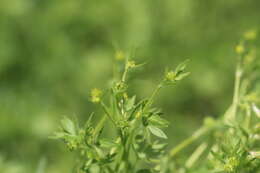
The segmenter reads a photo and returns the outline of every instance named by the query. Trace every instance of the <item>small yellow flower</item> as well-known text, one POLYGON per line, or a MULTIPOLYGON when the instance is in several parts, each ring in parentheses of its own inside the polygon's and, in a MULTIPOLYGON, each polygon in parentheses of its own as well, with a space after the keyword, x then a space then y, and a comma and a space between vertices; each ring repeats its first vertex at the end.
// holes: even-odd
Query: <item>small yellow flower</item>
POLYGON ((96 88, 95 88, 91 90, 91 102, 95 103, 99 103, 101 100, 102 91, 96 88))
POLYGON ((241 44, 240 44, 236 46, 235 49, 235 50, 237 54, 241 54, 245 52, 245 49, 243 45, 241 44))
POLYGON ((254 30, 250 30, 244 33, 244 38, 247 40, 255 40, 257 36, 257 32, 254 30))
POLYGON ((166 76, 166 80, 171 81, 173 82, 173 80, 174 82, 176 77, 175 72, 171 71, 170 71, 168 72, 167 72, 166 76))
POLYGON ((119 50, 120 51, 116 51, 115 55, 115 59, 119 61, 123 60, 125 57, 125 55, 123 51, 119 50))
POLYGON ((129 68, 134 68, 136 65, 135 61, 128 61, 126 65, 128 69, 129 68))

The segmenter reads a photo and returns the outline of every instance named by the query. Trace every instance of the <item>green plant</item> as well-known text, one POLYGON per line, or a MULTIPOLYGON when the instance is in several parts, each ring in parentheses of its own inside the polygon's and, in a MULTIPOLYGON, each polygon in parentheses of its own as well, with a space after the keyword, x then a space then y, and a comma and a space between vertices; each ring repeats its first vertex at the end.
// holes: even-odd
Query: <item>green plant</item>
POLYGON ((244 34, 244 37, 235 48, 238 63, 236 67, 234 91, 232 103, 225 113, 217 119, 206 117, 204 121, 204 125, 199 129, 190 137, 171 150, 170 158, 173 159, 185 148, 196 141, 201 140, 201 143, 194 152, 187 160, 187 161, 178 168, 173 168, 176 173, 181 170, 185 172, 199 172, 244 173, 256 173, 260 171, 260 157, 259 149, 260 145, 259 138, 260 131, 259 116, 260 110, 256 105, 260 104, 259 95, 260 97, 258 80, 259 70, 259 62, 256 57, 256 49, 254 46, 254 41, 256 37, 256 31, 249 31, 244 34), (203 160, 202 156, 205 156, 203 160))
MULTIPOLYGON (((138 65, 132 60, 126 59, 122 76, 108 89, 104 91, 97 89, 91 91, 91 101, 100 105, 105 114, 95 126, 92 121, 94 113, 90 115, 89 119, 83 127, 79 127, 78 123, 68 118, 64 118, 61 124, 60 131, 55 133, 54 138, 63 140, 71 151, 77 152, 80 159, 80 163, 76 172, 93 173, 150 173, 154 172, 163 173, 170 173, 174 172, 179 173, 215 173, 219 172, 228 173, 256 173, 260 171, 259 148, 259 134, 260 130, 259 117, 260 109, 256 106, 260 104, 259 95, 257 91, 257 78, 259 66, 256 59, 256 50, 253 45, 253 41, 256 36, 256 32, 251 31, 246 33, 235 49, 238 58, 238 62, 235 75, 235 83, 233 100, 231 105, 225 113, 218 118, 206 117, 202 126, 188 138, 167 152, 165 140, 167 137, 162 128, 167 127, 169 122, 161 117, 162 113, 159 109, 153 107, 154 100, 160 89, 166 86, 175 84, 190 73, 185 71, 187 61, 179 65, 173 70, 167 70, 163 78, 149 98, 138 100, 135 95, 130 97, 128 96, 127 73, 143 64, 138 65), (200 143, 191 155, 184 160, 178 160, 178 155, 186 148, 195 142, 200 143), (107 120, 111 122, 117 135, 108 139, 102 136, 107 120)), ((116 58, 121 61, 125 55, 121 51, 116 54, 116 58)))
POLYGON ((102 108, 105 114, 98 123, 97 125, 93 125, 91 120, 94 114, 90 115, 89 119, 83 128, 79 127, 78 124, 67 118, 62 119, 61 130, 55 134, 55 138, 64 140, 69 150, 74 151, 79 153, 81 160, 81 165, 78 172, 92 172, 113 173, 117 172, 119 173, 136 172, 140 173, 145 172, 150 172, 156 169, 155 165, 159 162, 165 150, 166 144, 163 140, 162 142, 158 139, 167 139, 166 135, 161 129, 168 126, 168 121, 161 117, 162 113, 159 109, 152 107, 153 102, 160 89, 168 85, 173 85, 188 75, 190 73, 185 71, 186 66, 186 62, 182 63, 173 71, 166 71, 163 78, 150 97, 142 100, 138 101, 136 95, 129 97, 127 93, 127 76, 128 72, 142 65, 138 65, 132 60, 125 59, 124 71, 121 79, 113 83, 112 87, 104 92, 98 89, 93 89, 91 92, 91 101, 100 105, 102 108), (116 137, 108 139, 102 137, 102 132, 107 121, 107 119, 111 121, 116 132, 116 137), (149 169, 141 168, 145 163, 149 169))

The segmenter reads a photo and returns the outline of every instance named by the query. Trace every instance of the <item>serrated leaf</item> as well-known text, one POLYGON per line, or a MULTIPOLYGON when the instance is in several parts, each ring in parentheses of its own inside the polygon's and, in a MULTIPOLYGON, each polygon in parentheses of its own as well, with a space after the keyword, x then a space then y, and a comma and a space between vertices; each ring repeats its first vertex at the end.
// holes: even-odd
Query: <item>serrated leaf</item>
POLYGON ((162 138, 167 139, 167 137, 165 133, 160 129, 154 126, 149 125, 148 128, 151 133, 156 136, 162 138))

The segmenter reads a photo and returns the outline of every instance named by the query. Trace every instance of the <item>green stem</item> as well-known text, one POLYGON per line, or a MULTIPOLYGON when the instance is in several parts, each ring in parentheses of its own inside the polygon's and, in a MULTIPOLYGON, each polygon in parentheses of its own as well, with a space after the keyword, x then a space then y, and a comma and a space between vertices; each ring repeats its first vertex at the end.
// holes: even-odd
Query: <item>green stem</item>
POLYGON ((234 119, 236 118, 237 111, 239 103, 240 95, 239 96, 241 81, 242 75, 241 58, 242 57, 239 57, 239 61, 236 68, 235 79, 234 91, 233 98, 232 107, 232 111, 231 118, 234 119))
POLYGON ((246 111, 245 125, 246 128, 248 129, 250 127, 251 117, 251 111, 249 106, 247 106, 246 111))
POLYGON ((124 73, 123 73, 121 81, 124 82, 126 81, 126 76, 128 72, 128 68, 129 69, 127 65, 128 62, 128 58, 126 58, 125 67, 124 73))
POLYGON ((197 130, 194 134, 182 142, 171 150, 170 155, 171 158, 175 157, 175 156, 185 148, 194 142, 200 137, 207 133, 210 129, 206 127, 201 127, 201 128, 197 130))
POLYGON ((197 147, 197 148, 189 158, 186 162, 185 166, 188 168, 191 168, 194 164, 200 157, 207 148, 208 146, 209 145, 205 142, 202 143, 202 144, 197 147))
POLYGON ((117 128, 116 123, 112 117, 107 109, 106 105, 102 102, 100 102, 101 106, 103 109, 108 118, 110 119, 115 126, 115 128, 116 126, 117 128))
POLYGON ((157 86, 148 100, 148 101, 145 106, 143 110, 143 112, 147 112, 146 111, 153 103, 153 101, 156 96, 162 87, 163 86, 161 81, 160 84, 157 86))

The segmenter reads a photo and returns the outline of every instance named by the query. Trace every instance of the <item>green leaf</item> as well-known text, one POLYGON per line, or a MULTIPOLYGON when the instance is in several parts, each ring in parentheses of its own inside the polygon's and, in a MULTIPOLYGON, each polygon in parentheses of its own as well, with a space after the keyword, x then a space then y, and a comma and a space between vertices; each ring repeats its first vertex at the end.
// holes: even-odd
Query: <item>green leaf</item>
POLYGON ((152 171, 148 169, 142 169, 140 170, 139 170, 135 173, 152 173, 152 171))
POLYGON ((107 139, 100 139, 100 141, 99 141, 102 147, 109 148, 116 147, 119 145, 107 139))
POLYGON ((91 113, 86 123, 85 124, 85 129, 89 128, 91 126, 91 122, 94 115, 94 113, 91 113))
POLYGON ((150 125, 151 124, 157 126, 163 127, 167 127, 169 124, 170 123, 166 120, 162 118, 158 115, 155 115, 151 116, 148 120, 150 125))
POLYGON ((61 121, 62 129, 66 132, 70 134, 75 135, 76 135, 76 129, 75 125, 73 121, 66 117, 61 121))
POLYGON ((156 150, 160 150, 164 149, 167 145, 166 143, 156 143, 152 145, 152 148, 156 150))
POLYGON ((131 97, 133 98, 128 99, 125 105, 126 111, 128 111, 134 108, 135 100, 136 100, 136 96, 131 97))
POLYGON ((160 129, 154 126, 149 125, 148 128, 151 133, 156 136, 162 138, 167 139, 167 137, 165 133, 160 129))
POLYGON ((186 67, 188 62, 190 61, 188 60, 190 59, 186 60, 177 66, 175 70, 175 71, 178 76, 178 73, 180 73, 184 71, 186 67))
POLYGON ((63 132, 55 132, 54 135, 49 137, 51 139, 63 139, 67 134, 63 132))
POLYGON ((175 79, 177 81, 181 80, 186 77, 191 73, 189 72, 185 72, 178 74, 175 79))

